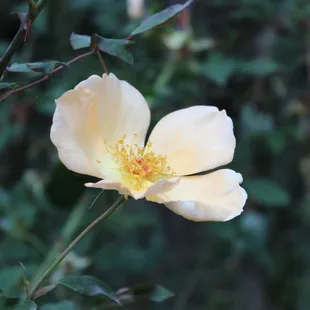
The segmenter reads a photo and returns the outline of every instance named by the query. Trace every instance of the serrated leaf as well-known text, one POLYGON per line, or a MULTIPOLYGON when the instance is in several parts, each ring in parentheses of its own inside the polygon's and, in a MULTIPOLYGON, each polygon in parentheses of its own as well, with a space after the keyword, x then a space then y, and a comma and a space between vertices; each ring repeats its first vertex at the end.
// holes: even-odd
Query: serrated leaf
POLYGON ((76 50, 78 49, 90 47, 91 43, 91 37, 87 35, 82 35, 74 33, 73 32, 70 36, 70 41, 72 48, 76 50))
POLYGON ((126 46, 133 43, 132 41, 124 39, 110 39, 102 37, 96 34, 92 36, 92 38, 93 44, 97 45, 100 50, 108 54, 119 58, 128 63, 132 65, 134 61, 132 56, 130 52, 126 49, 126 46))
POLYGON ((56 286, 55 284, 51 284, 53 285, 46 286, 38 289, 34 295, 34 298, 32 299, 35 299, 44 295, 48 293, 53 290, 56 286))
POLYGON ((33 301, 29 300, 24 300, 22 301, 12 309, 16 310, 36 310, 37 308, 37 306, 33 301))
POLYGON ((11 83, 0 83, 0 90, 5 89, 15 89, 21 86, 20 85, 20 84, 13 82, 11 83))
POLYGON ((67 64, 63 62, 57 61, 47 61, 45 62, 41 62, 25 63, 21 64, 17 63, 14 63, 7 68, 7 71, 12 72, 28 73, 31 72, 39 72, 45 74, 49 74, 53 72, 53 70, 59 66, 67 66, 67 64))
POLYGON ((131 36, 137 35, 159 26, 165 23, 174 17, 181 12, 190 5, 193 1, 194 0, 190 0, 183 4, 176 4, 172 6, 167 8, 164 10, 149 17, 141 23, 139 27, 134 30, 131 34, 131 36))
POLYGON ((100 296, 106 297, 115 303, 120 304, 120 301, 116 298, 115 293, 109 286, 100 280, 92 276, 84 275, 80 276, 67 276, 63 278, 59 281, 59 284, 78 293, 82 295, 91 297, 100 296))
POLYGON ((245 183, 245 187, 247 190, 249 197, 264 205, 268 206, 273 207, 287 206, 290 202, 290 198, 287 192, 280 185, 273 181, 268 179, 260 178, 259 179, 247 180, 245 183))

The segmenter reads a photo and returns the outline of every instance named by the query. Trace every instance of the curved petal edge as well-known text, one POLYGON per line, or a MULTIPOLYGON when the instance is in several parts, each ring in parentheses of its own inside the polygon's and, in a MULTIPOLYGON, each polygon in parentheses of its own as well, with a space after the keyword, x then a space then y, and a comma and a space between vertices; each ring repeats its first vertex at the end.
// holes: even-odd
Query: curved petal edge
POLYGON ((170 191, 162 194, 146 197, 148 200, 160 203, 164 203, 171 210, 187 219, 194 221, 228 221, 241 214, 247 198, 247 192, 239 185, 242 181, 242 175, 230 169, 223 169, 209 174, 198 176, 181 177, 180 183, 170 191))

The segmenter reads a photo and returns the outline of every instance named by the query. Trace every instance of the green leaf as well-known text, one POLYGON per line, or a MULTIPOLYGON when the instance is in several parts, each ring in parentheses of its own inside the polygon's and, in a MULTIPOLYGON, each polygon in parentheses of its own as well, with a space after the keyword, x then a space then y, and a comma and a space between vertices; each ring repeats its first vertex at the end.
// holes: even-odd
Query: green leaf
POLYGON ((241 126, 241 132, 243 136, 253 136, 261 134, 272 135, 275 129, 274 119, 270 113, 266 113, 259 111, 255 105, 251 103, 248 103, 243 105, 241 109, 241 116, 240 120, 241 126))
POLYGON ((176 4, 170 7, 169 7, 162 11, 149 17, 141 23, 139 27, 134 30, 131 34, 131 36, 137 35, 159 26, 167 22, 178 14, 191 4, 193 0, 189 0, 184 4, 176 4))
POLYGON ((103 296, 120 305, 120 301, 116 297, 114 291, 110 287, 100 280, 92 276, 83 275, 81 276, 67 276, 63 278, 59 281, 59 284, 76 292, 82 295, 92 297, 99 296, 103 296))
POLYGON ((140 297, 145 298, 151 301, 159 303, 163 302, 168 299, 174 296, 174 293, 173 293, 164 287, 159 285, 143 284, 142 285, 138 285, 130 289, 131 293, 136 297, 140 297))
POLYGON ((230 78, 234 71, 235 67, 235 63, 233 59, 225 57, 225 56, 221 54, 216 53, 211 55, 210 55, 207 62, 203 63, 200 68, 201 73, 206 77, 220 86, 225 86, 229 78, 230 78))
POLYGON ((92 44, 98 46, 99 49, 104 52, 108 54, 119 58, 128 63, 132 65, 134 61, 132 56, 130 52, 126 49, 126 46, 133 43, 134 42, 129 40, 123 39, 110 39, 102 37, 96 34, 95 33, 92 37, 92 44))
POLYGON ((90 47, 91 43, 91 37, 87 35, 82 35, 74 33, 72 33, 70 37, 70 41, 72 48, 76 50, 78 49, 90 47))
POLYGON ((19 267, 21 266, 6 266, 6 268, 4 268, 1 270, 0 271, 0 290, 7 292, 22 279, 23 274, 23 270, 19 267))
POLYGON ((49 74, 53 72, 53 70, 60 66, 67 66, 67 64, 63 62, 57 61, 47 61, 49 62, 44 62, 28 63, 27 66, 30 70, 36 72, 40 72, 44 74, 49 74))
POLYGON ((158 285, 156 286, 155 286, 152 292, 149 297, 149 301, 150 300, 154 302, 160 303, 174 296, 174 293, 173 293, 167 289, 162 286, 158 285))
POLYGON ((22 301, 12 309, 16 310, 36 310, 37 308, 37 306, 33 301, 29 300, 24 300, 22 301))
POLYGON ((7 71, 12 72, 21 72, 25 73, 34 72, 39 72, 45 74, 50 74, 56 68, 60 66, 67 66, 66 63, 58 61, 48 61, 44 62, 40 62, 26 63, 21 64, 17 63, 14 63, 7 68, 7 71))
POLYGON ((274 181, 262 178, 257 179, 249 180, 245 182, 245 186, 248 192, 249 197, 264 205, 272 207, 281 206, 287 206, 290 202, 290 198, 288 193, 278 184, 274 181))
POLYGON ((263 57, 260 57, 255 59, 247 61, 240 62, 238 67, 238 71, 244 74, 262 77, 271 75, 272 74, 278 72, 283 69, 282 66, 277 63, 271 59, 263 57))
POLYGON ((41 307, 40 306, 40 310, 76 310, 77 308, 73 302, 71 301, 63 301, 58 303, 45 305, 41 307))
POLYGON ((20 84, 13 82, 11 83, 0 83, 0 90, 5 89, 15 89, 21 86, 20 84))
POLYGON ((22 64, 16 63, 15 63, 11 64, 11 65, 7 67, 7 71, 12 72, 20 72, 27 73, 32 71, 28 68, 26 63, 22 64))

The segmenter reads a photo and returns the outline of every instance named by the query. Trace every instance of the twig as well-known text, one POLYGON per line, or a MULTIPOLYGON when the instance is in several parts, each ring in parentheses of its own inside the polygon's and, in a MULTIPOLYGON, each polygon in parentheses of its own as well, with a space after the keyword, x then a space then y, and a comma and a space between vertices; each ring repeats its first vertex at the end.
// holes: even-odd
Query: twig
POLYGON ((24 39, 24 35, 25 31, 22 24, 14 37, 12 41, 0 60, 0 77, 1 77, 5 70, 7 66, 7 65, 19 47, 23 43, 24 39))
POLYGON ((108 74, 108 70, 104 60, 99 49, 96 49, 96 53, 98 57, 103 70, 106 74, 108 74))
POLYGON ((121 204, 127 200, 124 196, 121 196, 112 206, 94 221, 81 232, 76 238, 64 251, 60 256, 46 271, 41 277, 38 281, 39 282, 35 283, 30 294, 30 299, 34 299, 36 291, 40 288, 43 283, 58 266, 71 251, 79 242, 80 240, 84 238, 86 234, 94 228, 94 227, 105 219, 109 217, 121 204))
POLYGON ((73 239, 73 238, 85 217, 85 207, 86 199, 84 198, 72 211, 66 221, 59 236, 55 242, 53 246, 50 247, 50 249, 46 255, 44 260, 37 269, 30 282, 32 283, 36 283, 48 267, 53 263, 59 252, 63 247, 63 243, 73 239))
MULTIPOLYGON (((20 26, 17 32, 12 41, 7 49, 4 53, 0 60, 0 77, 2 76, 8 64, 13 56, 24 42, 26 30, 29 32, 29 29, 25 29, 25 25, 21 20, 20 26)), ((35 12, 31 11, 32 14, 27 14, 27 19, 25 23, 27 24, 31 21, 31 25, 44 7, 48 0, 39 0, 36 5, 35 12)))
MULTIPOLYGON (((45 75, 45 76, 31 83, 20 87, 15 89, 10 90, 6 92, 0 96, 0 101, 4 100, 5 99, 11 95, 33 87, 49 79, 49 77, 55 74, 60 71, 66 67, 65 65, 60 65, 52 71, 49 75, 45 75)), ((78 56, 66 63, 69 65, 83 59, 84 58, 89 56, 95 54, 95 52, 96 51, 92 50, 88 52, 78 56)))

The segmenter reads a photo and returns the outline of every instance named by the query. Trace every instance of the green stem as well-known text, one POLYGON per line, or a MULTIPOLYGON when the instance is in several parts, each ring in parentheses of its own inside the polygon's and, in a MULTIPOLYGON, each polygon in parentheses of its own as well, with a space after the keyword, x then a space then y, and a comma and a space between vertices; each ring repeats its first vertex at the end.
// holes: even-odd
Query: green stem
POLYGON ((108 70, 104 60, 101 54, 100 50, 96 50, 96 53, 98 57, 103 70, 106 74, 108 74, 108 70))
POLYGON ((43 283, 50 275, 59 265, 75 246, 85 237, 88 232, 92 230, 95 226, 108 217, 127 199, 123 196, 121 196, 111 207, 95 220, 80 233, 78 237, 71 243, 55 261, 45 272, 33 287, 30 294, 30 299, 33 299, 35 297, 36 291, 40 288, 43 283))
POLYGON ((49 251, 44 260, 37 270, 35 274, 31 280, 31 283, 35 283, 39 280, 41 276, 54 261, 57 256, 59 252, 60 243, 62 244, 64 241, 71 240, 75 234, 83 218, 85 218, 85 203, 86 203, 85 199, 81 199, 83 200, 78 204, 76 208, 74 208, 63 227, 59 240, 55 242, 55 244, 49 251))

